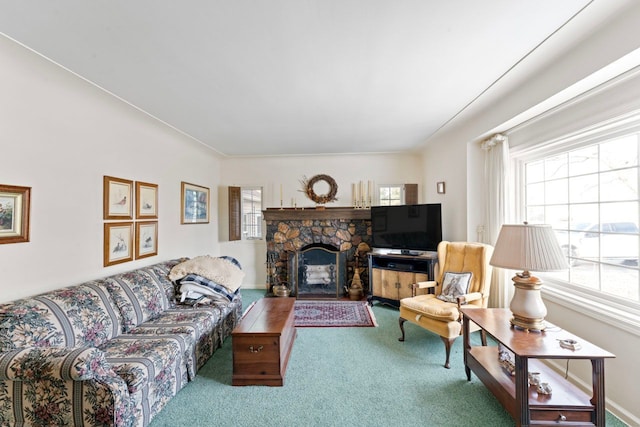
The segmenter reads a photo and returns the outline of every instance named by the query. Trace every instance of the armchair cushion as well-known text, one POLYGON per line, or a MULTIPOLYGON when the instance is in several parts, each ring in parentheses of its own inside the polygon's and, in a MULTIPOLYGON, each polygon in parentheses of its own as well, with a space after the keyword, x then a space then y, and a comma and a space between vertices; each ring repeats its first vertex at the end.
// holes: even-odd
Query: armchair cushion
POLYGON ((458 297, 467 294, 472 275, 472 272, 453 273, 455 272, 445 272, 443 276, 441 294, 436 297, 444 302, 455 303, 458 301, 458 297))
POLYGON ((456 303, 449 303, 436 298, 433 294, 428 294, 426 295, 420 295, 410 298, 405 298, 401 300, 401 305, 417 313, 417 315, 424 315, 443 322, 457 321, 459 318, 459 311, 456 303))

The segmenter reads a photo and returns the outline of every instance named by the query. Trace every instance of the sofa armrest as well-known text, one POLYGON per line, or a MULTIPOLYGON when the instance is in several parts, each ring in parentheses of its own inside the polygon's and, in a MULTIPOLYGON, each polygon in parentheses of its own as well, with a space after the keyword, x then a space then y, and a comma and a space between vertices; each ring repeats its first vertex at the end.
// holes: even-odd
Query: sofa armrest
POLYGON ((102 351, 94 347, 71 348, 63 347, 49 347, 47 348, 28 348, 0 353, 0 380, 21 381, 36 381, 44 378, 80 381, 103 378, 112 375, 112 370, 102 351))

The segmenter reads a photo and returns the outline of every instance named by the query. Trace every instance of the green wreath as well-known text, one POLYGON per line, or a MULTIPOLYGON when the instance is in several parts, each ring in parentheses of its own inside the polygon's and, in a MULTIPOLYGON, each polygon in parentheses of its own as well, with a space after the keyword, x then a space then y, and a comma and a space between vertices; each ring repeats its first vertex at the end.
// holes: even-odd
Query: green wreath
POLYGON ((336 196, 338 189, 336 181, 331 177, 327 175, 321 174, 313 176, 311 179, 304 178, 302 182, 303 183, 304 191, 308 198, 315 202, 315 203, 322 204, 330 202, 337 200, 336 196), (329 186, 329 192, 325 194, 316 194, 313 187, 318 181, 325 181, 329 186))

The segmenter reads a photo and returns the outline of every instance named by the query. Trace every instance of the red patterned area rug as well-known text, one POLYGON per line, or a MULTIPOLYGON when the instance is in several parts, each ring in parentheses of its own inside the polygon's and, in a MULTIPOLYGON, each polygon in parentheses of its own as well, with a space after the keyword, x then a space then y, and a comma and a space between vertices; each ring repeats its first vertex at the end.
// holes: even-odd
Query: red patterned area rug
POLYGON ((364 301, 309 301, 297 300, 295 303, 295 327, 373 327, 377 325, 374 315, 369 305, 364 301))

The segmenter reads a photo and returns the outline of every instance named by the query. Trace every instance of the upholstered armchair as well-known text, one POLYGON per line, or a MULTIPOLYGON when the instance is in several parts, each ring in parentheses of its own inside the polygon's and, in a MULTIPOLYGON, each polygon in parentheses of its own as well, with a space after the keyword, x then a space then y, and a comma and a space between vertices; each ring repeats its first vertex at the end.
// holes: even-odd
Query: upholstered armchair
MULTIPOLYGON (((462 321, 461 306, 483 308, 487 307, 492 270, 489 263, 493 250, 493 246, 477 243, 442 241, 437 247, 438 263, 434 277, 436 281, 420 282, 413 285, 412 297, 401 299, 400 304, 400 313, 399 324, 402 334, 400 341, 405 341, 404 322, 408 321, 439 335, 444 343, 446 351, 445 369, 451 367, 449 362, 451 346, 462 330, 462 321)), ((486 336, 482 330, 482 343, 486 346, 486 336)), ((480 329, 471 324, 471 331, 480 329)))

